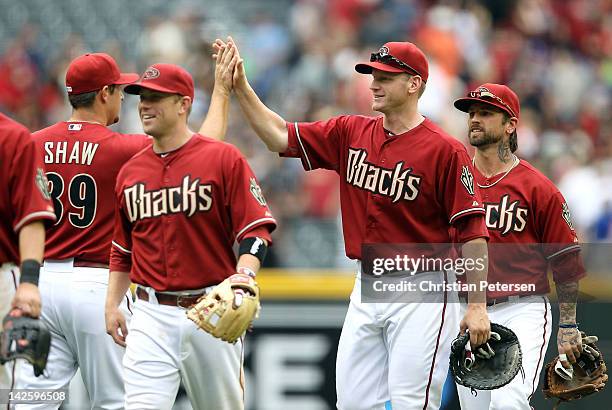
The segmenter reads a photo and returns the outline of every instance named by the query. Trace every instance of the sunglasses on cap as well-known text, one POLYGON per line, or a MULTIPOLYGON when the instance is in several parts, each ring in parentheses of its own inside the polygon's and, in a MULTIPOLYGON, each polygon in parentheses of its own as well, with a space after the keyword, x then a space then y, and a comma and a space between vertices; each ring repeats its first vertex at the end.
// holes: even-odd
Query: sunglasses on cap
POLYGON ((378 62, 398 68, 402 69, 407 70, 417 75, 421 75, 417 71, 402 61, 391 55, 386 53, 381 53, 380 51, 376 53, 372 53, 370 57, 370 62, 378 62))
POLYGON ((481 87, 476 90, 468 92, 468 96, 471 98, 478 98, 482 99, 486 98, 490 98, 498 102, 508 109, 512 116, 516 117, 516 115, 510 106, 506 103, 499 97, 494 94, 485 87, 481 87))

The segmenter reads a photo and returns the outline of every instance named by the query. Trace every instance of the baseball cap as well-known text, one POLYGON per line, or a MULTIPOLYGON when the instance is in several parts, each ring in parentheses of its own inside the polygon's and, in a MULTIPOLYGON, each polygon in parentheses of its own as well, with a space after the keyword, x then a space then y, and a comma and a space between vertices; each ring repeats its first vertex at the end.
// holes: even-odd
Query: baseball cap
POLYGON ((190 97, 193 101, 194 95, 194 82, 191 74, 178 65, 158 63, 153 65, 146 69, 139 81, 126 87, 124 93, 139 95, 142 88, 166 93, 177 94, 190 97))
POLYGON ((356 71, 363 74, 371 74, 373 69, 377 69, 385 72, 398 73, 406 72, 412 74, 419 74, 425 83, 428 78, 428 63, 425 55, 415 44, 408 42, 388 42, 381 47, 377 53, 371 53, 370 62, 359 63, 355 67, 356 71))
POLYGON ((68 94, 75 95, 100 90, 106 85, 117 84, 119 85, 132 83, 138 80, 139 76, 135 73, 121 73, 116 61, 109 55, 105 53, 88 53, 74 59, 70 64, 67 71, 65 81, 68 94))
POLYGON ((479 86, 473 91, 468 92, 467 96, 454 101, 454 106, 458 109, 464 112, 468 112, 471 105, 475 102, 480 102, 495 106, 506 112, 512 117, 519 119, 520 111, 520 106, 519 99, 514 91, 505 85, 490 83, 486 83, 479 86))

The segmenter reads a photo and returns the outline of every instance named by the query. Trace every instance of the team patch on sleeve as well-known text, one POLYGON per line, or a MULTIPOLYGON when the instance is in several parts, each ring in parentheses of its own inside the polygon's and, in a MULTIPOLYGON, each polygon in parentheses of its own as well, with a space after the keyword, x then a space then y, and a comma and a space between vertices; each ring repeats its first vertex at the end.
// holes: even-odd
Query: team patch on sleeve
POLYGON ((562 204, 562 211, 561 215, 571 230, 574 230, 573 221, 572 223, 571 214, 569 208, 569 207, 566 202, 562 204))
POLYGON ((471 196, 475 195, 474 184, 474 179, 472 174, 470 171, 468 166, 463 166, 462 168, 462 172, 460 178, 460 180, 463 185, 467 191, 471 196))
POLYGON ((255 179, 256 178, 250 178, 250 185, 249 189, 251 193, 258 203, 262 206, 266 206, 267 204, 264 196, 260 187, 255 179))
POLYGON ((52 198, 51 197, 49 190, 48 191, 49 184, 46 176, 42 169, 43 168, 37 168, 36 176, 35 177, 35 181, 36 185, 40 191, 44 199, 48 200, 52 198))

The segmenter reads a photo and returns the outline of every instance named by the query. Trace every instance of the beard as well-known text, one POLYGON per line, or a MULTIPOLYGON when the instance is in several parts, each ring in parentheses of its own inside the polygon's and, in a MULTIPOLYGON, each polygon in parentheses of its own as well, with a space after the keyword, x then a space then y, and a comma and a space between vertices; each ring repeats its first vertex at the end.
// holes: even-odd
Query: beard
POLYGON ((480 147, 488 145, 495 144, 499 143, 503 138, 503 134, 495 134, 493 131, 480 131, 477 136, 473 136, 471 131, 468 132, 468 139, 471 145, 475 147, 480 147))

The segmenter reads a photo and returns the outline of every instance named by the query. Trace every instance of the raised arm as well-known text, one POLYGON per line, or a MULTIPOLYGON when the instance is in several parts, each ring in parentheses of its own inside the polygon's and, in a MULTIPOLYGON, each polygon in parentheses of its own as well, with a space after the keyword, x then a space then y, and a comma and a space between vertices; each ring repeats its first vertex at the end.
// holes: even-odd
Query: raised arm
POLYGON ((227 132, 229 113, 230 97, 233 87, 233 73, 238 57, 236 50, 232 43, 228 41, 228 44, 224 44, 215 49, 215 53, 213 57, 215 60, 215 81, 207 114, 200 128, 199 133, 206 136, 220 140, 224 140, 227 132))
MULTIPOLYGON (((233 83, 234 91, 245 117, 255 132, 266 145, 270 151, 277 152, 284 152, 288 146, 288 133, 285 121, 282 117, 267 107, 259 98, 250 85, 247 79, 244 67, 244 61, 240 57, 238 49, 230 36, 227 43, 232 45, 235 50, 237 59, 234 71, 233 83)), ((222 47, 227 46, 223 41, 217 39, 213 45, 215 51, 222 50, 222 47)), ((222 65, 229 65, 230 61, 222 61, 222 65)))

